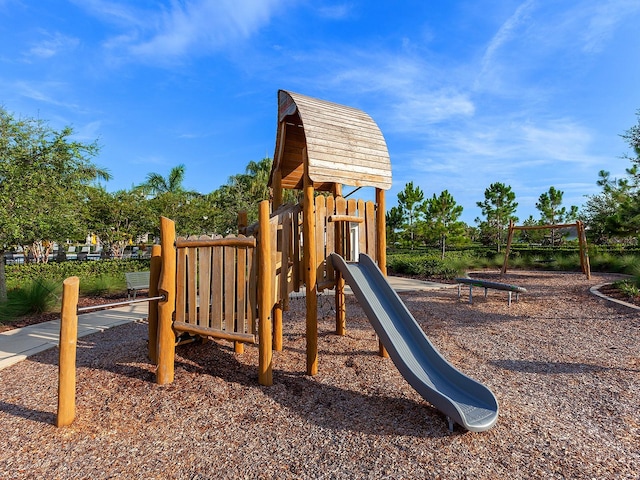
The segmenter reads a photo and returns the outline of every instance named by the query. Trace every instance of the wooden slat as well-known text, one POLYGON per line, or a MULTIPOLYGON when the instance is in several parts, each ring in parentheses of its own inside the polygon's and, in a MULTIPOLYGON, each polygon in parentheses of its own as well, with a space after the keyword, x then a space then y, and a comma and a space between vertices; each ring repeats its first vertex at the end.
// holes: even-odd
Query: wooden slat
POLYGON ((189 324, 189 323, 174 321, 173 326, 174 330, 181 332, 187 332, 206 337, 217 338, 226 340, 253 343, 257 343, 254 334, 238 333, 231 331, 220 330, 212 328, 189 324))
POLYGON ((198 248, 187 248, 187 277, 186 281, 187 287, 187 322, 193 324, 197 324, 198 316, 197 300, 198 296, 197 283, 198 270, 197 266, 198 248))
MULTIPOLYGON (((347 259, 353 261, 358 259, 356 258, 352 258, 351 256, 354 249, 352 242, 353 240, 351 234, 351 222, 345 224, 346 238, 346 246, 347 248, 345 252, 348 256, 347 259)), ((347 203, 347 217, 351 217, 359 219, 357 216, 357 199, 349 199, 347 203)))
POLYGON ((326 198, 323 196, 317 196, 315 199, 315 234, 316 242, 315 240, 316 250, 316 278, 318 283, 324 281, 325 277, 325 250, 324 252, 325 242, 324 236, 326 217, 326 198))
MULTIPOLYGON (((210 312, 211 290, 211 259, 212 247, 199 247, 199 274, 198 283, 199 315, 198 324, 205 327, 210 327, 210 312)), ((210 237, 204 235, 199 238, 202 240, 210 240, 210 237)))
POLYGON ((301 236, 300 219, 301 213, 295 213, 292 220, 293 238, 293 275, 294 291, 299 292, 302 284, 304 280, 303 265, 301 258, 301 236))
POLYGON ((277 222, 272 223, 270 218, 268 229, 271 237, 270 242, 272 247, 270 252, 271 270, 273 275, 272 294, 272 303, 277 303, 279 296, 280 280, 279 282, 281 272, 280 267, 280 257, 278 254, 278 247, 281 242, 281 233, 280 226, 277 222))
POLYGON ((223 328, 228 332, 234 332, 235 316, 235 305, 236 263, 236 249, 232 247, 224 247, 224 324, 223 328))
POLYGON ((247 274, 246 270, 247 266, 247 248, 237 248, 237 260, 236 299, 237 303, 236 308, 236 321, 235 332, 244 333, 246 330, 246 320, 247 280, 247 274))
POLYGON ((288 214, 283 218, 282 229, 281 267, 282 271, 280 280, 281 282, 279 301, 282 303, 282 307, 285 311, 288 307, 288 304, 291 280, 290 270, 291 242, 291 227, 292 215, 288 214))
MULTIPOLYGON (((326 235, 326 258, 329 258, 330 254, 336 251, 335 248, 335 225, 331 225, 327 224, 325 233, 326 235)), ((326 208, 327 216, 335 216, 335 199, 332 195, 326 198, 326 208)), ((326 262, 327 281, 335 282, 335 273, 332 262, 326 262)))
POLYGON ((364 218, 359 217, 355 215, 345 215, 341 216, 337 215, 332 215, 328 216, 327 221, 331 223, 336 222, 362 223, 364 223, 364 218))
POLYGON ((212 254, 211 294, 211 308, 210 323, 212 328, 222 330, 223 308, 224 276, 223 267, 223 247, 217 247, 213 249, 212 254))
MULTIPOLYGON (((337 222, 335 229, 335 244, 336 252, 344 257, 347 253, 345 250, 346 245, 345 236, 345 224, 342 222, 337 222)), ((347 201, 342 197, 337 197, 335 200, 335 214, 338 216, 345 216, 347 212, 347 201)))
POLYGON ((367 243, 366 227, 365 218, 365 204, 364 200, 360 199, 358 201, 358 217, 362 219, 358 226, 358 245, 360 253, 366 253, 367 251, 366 243, 367 243))
POLYGON ((366 232, 367 230, 367 253, 375 262, 377 259, 377 255, 375 239, 376 237, 375 214, 375 203, 370 201, 365 203, 366 232))
POLYGON ((257 273, 256 250, 252 249, 247 251, 247 269, 249 277, 248 282, 247 316, 247 333, 255 334, 256 330, 257 310, 257 273))
POLYGON ((177 249, 176 285, 176 307, 175 316, 177 321, 185 321, 186 303, 186 274, 187 266, 186 249, 177 249))
POLYGON ((185 248, 189 247, 193 248, 204 247, 220 247, 224 246, 235 247, 256 247, 256 240, 252 237, 234 237, 232 235, 224 238, 220 237, 212 238, 207 237, 203 238, 191 237, 187 239, 178 239, 176 242, 176 248, 185 248))

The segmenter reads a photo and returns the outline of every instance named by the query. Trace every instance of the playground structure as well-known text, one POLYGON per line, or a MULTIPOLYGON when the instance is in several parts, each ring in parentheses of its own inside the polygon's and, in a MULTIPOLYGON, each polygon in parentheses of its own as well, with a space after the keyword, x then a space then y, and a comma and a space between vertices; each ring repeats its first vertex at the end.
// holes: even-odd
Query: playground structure
POLYGON ((549 229, 553 230, 558 229, 575 228, 579 244, 579 251, 581 271, 586 275, 587 279, 591 279, 590 264, 588 254, 587 244, 584 223, 581 221, 569 224, 542 225, 524 226, 516 226, 512 220, 510 220, 507 242, 504 261, 501 273, 503 275, 507 272, 508 262, 510 252, 512 244, 513 236, 515 231, 538 230, 549 229))
POLYGON ((269 387, 273 382, 273 350, 282 350, 282 313, 287 309, 290 293, 305 288, 306 310, 306 373, 314 376, 318 371, 318 339, 317 294, 327 289, 335 290, 336 334, 344 335, 346 331, 345 281, 349 282, 379 336, 379 353, 392 359, 413 387, 448 417, 450 430, 455 422, 472 431, 485 431, 497 421, 498 407, 494 396, 486 387, 460 373, 438 353, 386 280, 385 190, 391 187, 391 167, 385 140, 375 122, 363 111, 280 90, 278 94, 278 127, 273 165, 269 181, 273 200, 260 202, 258 223, 246 226, 246 217, 239 216, 239 236, 176 238, 174 222, 163 216, 160 220, 160 245, 153 248, 151 257, 149 323, 149 358, 157 364, 156 380, 159 385, 173 382, 176 345, 187 335, 233 341, 236 353, 242 353, 245 343, 258 344, 258 382, 269 387), (344 185, 354 187, 374 187, 375 202, 342 197, 344 185), (282 205, 283 189, 303 190, 303 202, 298 205, 282 205))

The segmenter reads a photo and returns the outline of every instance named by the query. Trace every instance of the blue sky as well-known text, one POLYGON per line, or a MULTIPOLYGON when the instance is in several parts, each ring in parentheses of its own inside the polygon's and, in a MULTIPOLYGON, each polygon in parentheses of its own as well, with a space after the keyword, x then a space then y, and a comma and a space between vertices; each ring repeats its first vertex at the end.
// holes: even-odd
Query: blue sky
POLYGON ((640 103, 640 4, 637 0, 509 1, 469 0, 465 1, 157 0, 0 0, 0 105, 17 115, 45 119, 55 128, 72 125, 79 140, 99 142, 103 149, 94 162, 109 169, 114 178, 106 186, 114 191, 143 182, 149 172, 167 174, 174 165, 186 164, 186 186, 207 194, 244 169, 249 161, 273 156, 277 115, 277 89, 284 89, 362 109, 375 118, 387 141, 393 169, 393 187, 387 194, 388 207, 395 205, 398 192, 411 180, 429 196, 447 189, 464 208, 463 221, 473 224, 486 188, 493 182, 507 183, 517 195, 519 219, 538 214, 534 203, 551 185, 565 192, 564 205, 582 205, 587 194, 597 193, 597 172, 604 168, 620 178, 630 163, 621 156, 630 151, 619 135, 635 124, 640 103))

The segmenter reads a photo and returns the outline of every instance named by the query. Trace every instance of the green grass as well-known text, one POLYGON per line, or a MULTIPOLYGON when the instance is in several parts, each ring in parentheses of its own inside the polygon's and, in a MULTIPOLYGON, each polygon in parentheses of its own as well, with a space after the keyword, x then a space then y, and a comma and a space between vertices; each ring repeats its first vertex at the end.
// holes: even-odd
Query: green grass
POLYGON ((126 291, 126 283, 122 274, 117 275, 105 274, 94 276, 95 277, 84 277, 80 279, 80 294, 87 296, 102 296, 126 291))
POLYGON ((11 289, 8 293, 8 298, 6 302, 0 303, 0 322, 5 323, 21 316, 32 314, 38 314, 53 311, 59 303, 60 297, 61 283, 49 280, 36 280, 26 283, 23 287, 11 289))

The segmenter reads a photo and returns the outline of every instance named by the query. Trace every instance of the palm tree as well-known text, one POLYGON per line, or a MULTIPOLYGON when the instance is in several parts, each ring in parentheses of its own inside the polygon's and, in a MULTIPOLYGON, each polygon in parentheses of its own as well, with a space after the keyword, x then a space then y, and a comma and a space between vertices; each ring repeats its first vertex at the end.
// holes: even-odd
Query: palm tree
POLYGON ((197 192, 185 190, 183 185, 185 174, 185 164, 181 164, 173 167, 166 178, 160 174, 153 172, 148 174, 146 182, 138 186, 147 194, 156 197, 166 193, 179 194, 194 194, 197 192))

